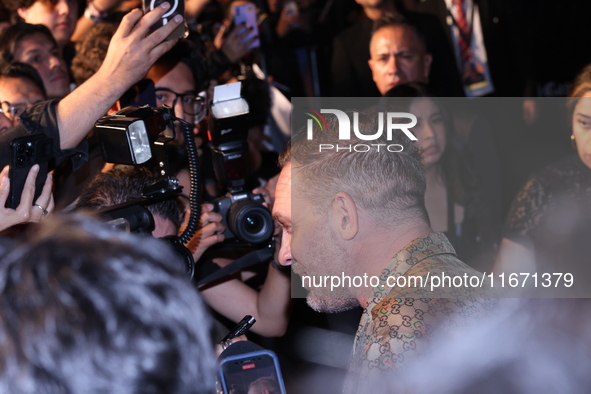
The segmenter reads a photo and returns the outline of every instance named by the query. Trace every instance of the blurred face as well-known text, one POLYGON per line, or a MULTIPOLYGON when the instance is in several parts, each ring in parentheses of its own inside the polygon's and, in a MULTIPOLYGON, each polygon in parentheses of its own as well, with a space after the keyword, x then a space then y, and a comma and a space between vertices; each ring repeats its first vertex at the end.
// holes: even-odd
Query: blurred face
POLYGON ((18 41, 14 56, 16 61, 27 63, 34 67, 39 73, 43 81, 47 94, 48 98, 62 98, 69 93, 69 82, 66 67, 58 49, 52 41, 42 33, 36 33, 25 37, 18 41))
POLYGON ((417 125, 411 130, 418 140, 417 143, 422 154, 422 163, 426 168, 430 168, 439 162, 445 150, 446 144, 446 136, 443 116, 439 108, 435 102, 429 98, 420 98, 413 101, 410 107, 410 113, 414 114, 417 118, 417 125))
POLYGON ((190 69, 186 64, 179 62, 177 65, 155 82, 156 96, 156 102, 157 106, 167 105, 173 108, 176 116, 192 124, 194 123, 195 118, 194 114, 195 108, 194 109, 196 95, 195 88, 195 82, 190 69))
POLYGON ((413 29, 407 26, 390 26, 382 28, 375 32, 370 43, 370 56, 369 65, 372 71, 373 79, 382 95, 398 84, 409 82, 427 82, 432 58, 426 51, 413 29))
POLYGON ((573 115, 573 133, 576 144, 576 148, 580 158, 587 167, 591 169, 591 93, 586 93, 579 101, 576 106, 573 115))
POLYGON ((78 5, 77 0, 38 0, 31 7, 18 9, 18 14, 26 22, 32 24, 41 24, 46 26, 52 33, 60 48, 63 48, 70 40, 75 28, 78 17, 78 5))
POLYGON ((10 22, 0 22, 0 34, 9 27, 11 26, 10 22))
POLYGON ((12 125, 16 126, 19 122, 20 114, 28 107, 33 104, 43 101, 45 99, 41 90, 32 82, 26 78, 0 78, 0 101, 4 114, 9 117, 12 122, 12 125))
POLYGON ((356 0, 357 3, 363 7, 372 8, 378 8, 382 6, 384 1, 385 0, 356 0))

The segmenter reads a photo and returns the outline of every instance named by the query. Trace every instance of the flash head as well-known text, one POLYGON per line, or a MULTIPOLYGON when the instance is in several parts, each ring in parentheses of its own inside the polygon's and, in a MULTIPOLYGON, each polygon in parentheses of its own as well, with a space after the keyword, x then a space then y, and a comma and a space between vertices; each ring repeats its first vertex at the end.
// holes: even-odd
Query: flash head
POLYGON ((153 109, 148 106, 141 107, 128 107, 117 112, 99 119, 95 125, 95 130, 105 162, 132 165, 144 164, 153 157, 152 146, 158 141, 169 141, 174 139, 174 128, 173 124, 174 114, 172 108, 165 106, 153 109))

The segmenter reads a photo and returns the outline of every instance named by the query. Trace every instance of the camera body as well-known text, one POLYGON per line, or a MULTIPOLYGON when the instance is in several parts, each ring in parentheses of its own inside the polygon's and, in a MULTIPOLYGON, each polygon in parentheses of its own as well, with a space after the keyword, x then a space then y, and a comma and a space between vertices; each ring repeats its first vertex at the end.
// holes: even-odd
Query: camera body
POLYGON ((249 147, 247 142, 249 109, 247 103, 240 95, 241 84, 238 82, 234 84, 215 86, 213 101, 211 108, 209 141, 213 159, 213 166, 217 179, 230 190, 226 195, 211 202, 214 206, 214 211, 219 212, 223 218, 223 224, 227 227, 224 235, 226 239, 253 244, 261 244, 269 241, 273 233, 274 225, 270 211, 262 205, 264 201, 262 196, 253 194, 245 190, 246 179, 249 175, 249 147))
POLYGON ((222 223, 226 228, 224 235, 226 240, 235 240, 252 244, 262 244, 266 242, 271 238, 274 228, 274 224, 271 214, 267 208, 261 204, 265 201, 261 195, 254 194, 249 192, 230 192, 225 195, 211 202, 214 206, 214 211, 220 213, 222 217, 222 223))

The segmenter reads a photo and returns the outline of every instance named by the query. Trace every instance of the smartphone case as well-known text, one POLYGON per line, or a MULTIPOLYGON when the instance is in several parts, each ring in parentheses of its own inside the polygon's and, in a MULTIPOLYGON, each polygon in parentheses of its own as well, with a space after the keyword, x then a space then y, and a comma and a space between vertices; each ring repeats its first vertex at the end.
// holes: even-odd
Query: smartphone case
POLYGON ((28 174, 33 165, 38 164, 40 168, 36 179, 34 201, 40 196, 49 170, 49 163, 53 156, 53 139, 41 133, 16 138, 12 141, 10 149, 11 154, 9 171, 10 185, 10 190, 7 202, 7 207, 16 209, 20 203, 21 197, 28 174))
MULTIPOLYGON (((256 36, 260 36, 259 35, 257 20, 256 8, 254 4, 250 3, 242 5, 236 6, 234 9, 234 22, 237 28, 240 28, 241 23, 247 26, 253 28, 249 35, 241 42, 245 42, 256 36)), ((260 46, 260 40, 256 39, 247 47, 250 49, 256 48, 260 46)))
MULTIPOLYGON (((282 376, 278 359, 276 355, 272 351, 268 350, 259 350, 261 351, 256 351, 228 357, 223 360, 220 366, 219 370, 219 374, 221 377, 221 383, 224 393, 228 393, 229 391, 228 383, 224 373, 224 365, 233 363, 236 361, 240 362, 244 360, 246 361, 260 357, 265 357, 267 356, 271 358, 273 362, 274 370, 275 377, 279 385, 281 394, 285 394, 286 392, 282 376)), ((247 371, 251 371, 251 368, 247 367, 243 370, 247 371)))
MULTIPOLYGON (((172 20, 175 16, 181 14, 184 18, 184 0, 142 0, 142 7, 144 14, 153 10, 164 2, 168 2, 171 4, 171 8, 150 28, 149 33, 150 34, 159 28, 165 25, 172 20)), ((165 40, 174 40, 185 37, 188 30, 186 23, 181 23, 165 40)))

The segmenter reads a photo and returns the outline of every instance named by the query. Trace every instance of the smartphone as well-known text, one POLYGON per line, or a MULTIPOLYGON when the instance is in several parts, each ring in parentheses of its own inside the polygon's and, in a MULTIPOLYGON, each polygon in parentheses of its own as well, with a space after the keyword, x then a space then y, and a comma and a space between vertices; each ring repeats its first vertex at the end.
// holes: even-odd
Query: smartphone
MULTIPOLYGON (((252 27, 252 30, 248 36, 241 42, 245 42, 249 40, 254 37, 259 37, 259 34, 257 21, 256 6, 252 3, 247 3, 247 4, 236 6, 234 9, 234 24, 238 29, 242 23, 249 27, 252 27)), ((248 49, 256 48, 260 46, 260 40, 257 38, 248 47, 248 49)), ((242 34, 242 31, 237 32, 242 34)))
MULTIPOLYGON (((149 33, 150 34, 159 28, 165 25, 177 15, 180 15, 184 17, 184 0, 142 0, 142 6, 144 14, 153 10, 165 2, 170 2, 171 8, 150 28, 149 33)), ((186 23, 181 23, 165 40, 174 40, 185 37, 188 32, 188 28, 186 23)))
POLYGON ((262 350, 234 356, 230 356, 223 360, 219 370, 221 379, 221 383, 224 393, 228 394, 233 393, 248 393, 250 388, 257 388, 252 391, 262 392, 265 387, 269 392, 285 394, 286 392, 278 360, 276 356, 272 351, 266 350, 262 350))
POLYGON ((293 15, 297 15, 298 13, 298 9, 297 5, 295 1, 289 1, 284 4, 284 8, 286 9, 286 15, 290 16, 293 15))
POLYGON ((33 201, 37 200, 41 193, 46 180, 49 169, 49 163, 53 156, 53 139, 41 133, 15 138, 10 145, 10 162, 9 167, 10 189, 6 207, 16 209, 20 203, 22 194, 28 173, 33 165, 38 164, 40 168, 35 183, 35 192, 33 201))

